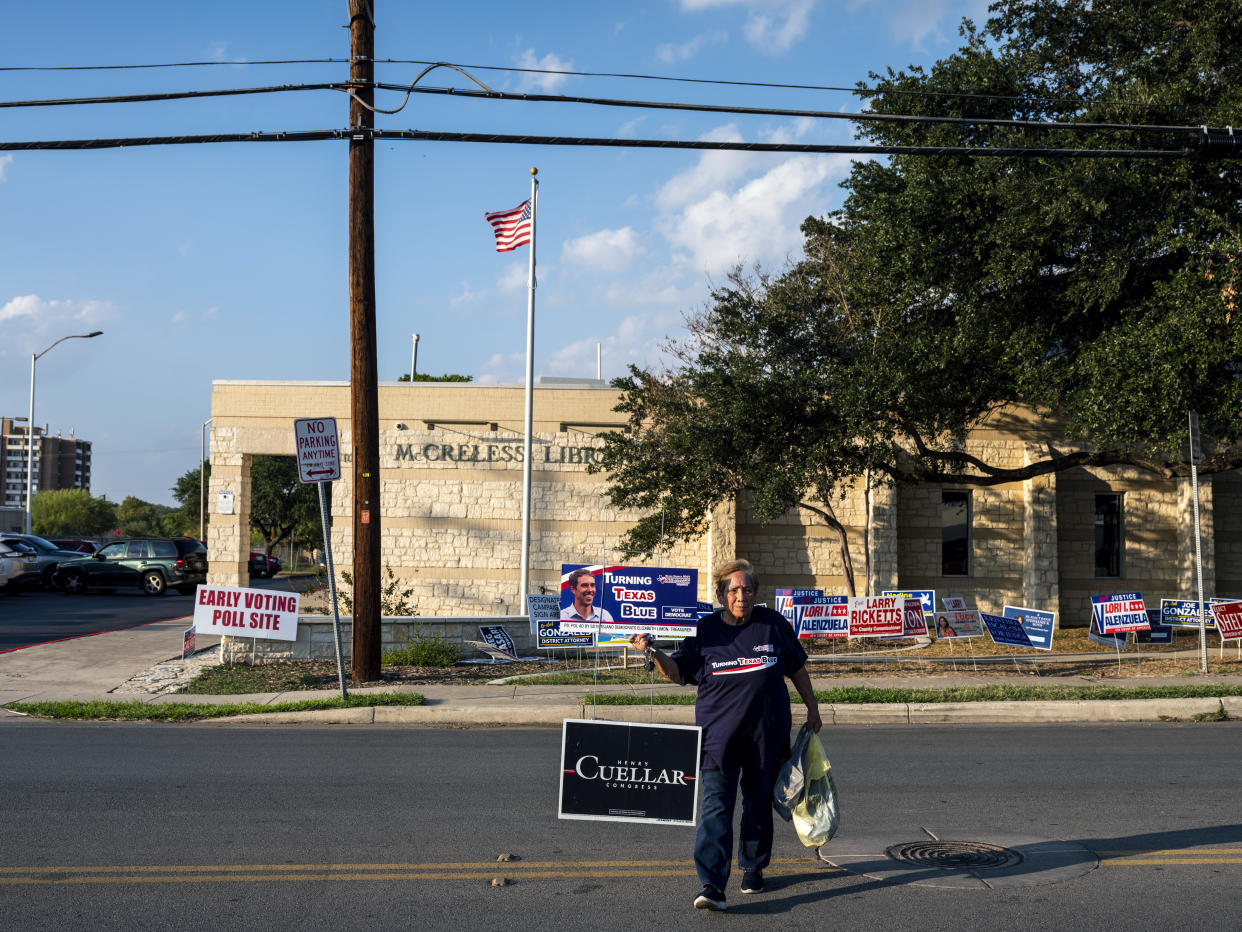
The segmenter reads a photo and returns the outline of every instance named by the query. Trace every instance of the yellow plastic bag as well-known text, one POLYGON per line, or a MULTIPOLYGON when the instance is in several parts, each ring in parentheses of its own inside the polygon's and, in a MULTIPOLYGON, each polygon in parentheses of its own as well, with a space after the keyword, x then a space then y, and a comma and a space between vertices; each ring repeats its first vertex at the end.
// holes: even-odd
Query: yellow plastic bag
POLYGON ((800 839, 805 846, 817 848, 826 843, 835 835, 839 827, 840 815, 836 789, 830 765, 818 736, 812 733, 806 742, 802 760, 804 787, 801 798, 791 807, 792 821, 800 839))

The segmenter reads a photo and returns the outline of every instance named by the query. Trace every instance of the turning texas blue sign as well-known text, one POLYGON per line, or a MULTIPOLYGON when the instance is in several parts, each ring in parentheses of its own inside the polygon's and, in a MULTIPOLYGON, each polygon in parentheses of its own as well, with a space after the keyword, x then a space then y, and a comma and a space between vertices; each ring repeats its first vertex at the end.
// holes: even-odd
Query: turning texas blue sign
POLYGON ((696 632, 699 613, 697 569, 563 564, 561 578, 561 606, 559 629, 561 633, 583 633, 590 632, 627 637, 640 632, 661 639, 688 637, 696 632))

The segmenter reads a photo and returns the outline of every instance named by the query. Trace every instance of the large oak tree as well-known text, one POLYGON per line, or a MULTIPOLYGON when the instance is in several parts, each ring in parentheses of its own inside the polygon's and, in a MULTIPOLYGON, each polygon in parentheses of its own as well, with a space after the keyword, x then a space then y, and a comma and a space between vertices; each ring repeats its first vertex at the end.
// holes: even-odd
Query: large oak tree
POLYGON ((651 550, 662 532, 677 540, 702 533, 712 506, 744 490, 753 492, 757 515, 770 520, 794 506, 817 512, 845 538, 832 508, 846 482, 866 475, 886 481, 956 481, 988 486, 1082 465, 1132 464, 1164 477, 1186 474, 1187 411, 1200 413, 1210 473, 1242 466, 1238 433, 1242 402, 1237 274, 1242 263, 1242 162, 1193 156, 1199 126, 1242 125, 1242 23, 1235 0, 1002 0, 981 29, 966 21, 960 50, 931 68, 877 74, 860 92, 874 114, 1075 124, 1075 130, 985 123, 859 122, 859 138, 879 145, 1046 149, 1167 150, 1175 158, 942 155, 905 155, 854 164, 841 211, 804 222, 805 257, 778 276, 735 273, 689 321, 688 336, 671 345, 674 362, 666 371, 636 369, 617 382, 631 431, 607 436, 603 459, 614 504, 648 511, 624 546, 651 550), (992 411, 1020 403, 1055 425, 1065 442, 1048 444, 1038 460, 1015 470, 969 455, 962 448, 967 429, 992 411))

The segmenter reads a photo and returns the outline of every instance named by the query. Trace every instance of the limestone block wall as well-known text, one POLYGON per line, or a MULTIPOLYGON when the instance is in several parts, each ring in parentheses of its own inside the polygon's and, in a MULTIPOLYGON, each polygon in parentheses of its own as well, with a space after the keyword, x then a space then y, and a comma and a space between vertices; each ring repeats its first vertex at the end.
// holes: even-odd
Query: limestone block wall
MULTIPOLYGON (((1232 472, 1212 477, 1211 482, 1213 496, 1214 536, 1204 535, 1203 549, 1206 563, 1208 550, 1212 551, 1215 563, 1214 567, 1215 586, 1206 590, 1208 595, 1242 598, 1242 473, 1232 472)), ((1208 585, 1205 571, 1205 587, 1208 585)), ((1200 477, 1202 499, 1202 477, 1200 477)))
POLYGON ((1061 590, 1061 625, 1086 626, 1090 621, 1090 596, 1127 591, 1141 591, 1149 605, 1157 605, 1161 597, 1174 597, 1182 588, 1179 567, 1179 491, 1175 485, 1130 468, 1066 470, 1058 479, 1057 512, 1061 590), (1123 548, 1120 577, 1095 577, 1095 494, 1108 492, 1121 493, 1123 548))

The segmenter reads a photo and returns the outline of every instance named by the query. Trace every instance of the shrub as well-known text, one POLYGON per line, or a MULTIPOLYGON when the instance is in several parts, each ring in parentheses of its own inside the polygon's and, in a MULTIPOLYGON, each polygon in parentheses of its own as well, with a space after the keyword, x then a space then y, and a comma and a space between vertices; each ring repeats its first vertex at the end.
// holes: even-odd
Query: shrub
POLYGON ((382 665, 393 666, 415 666, 448 667, 456 663, 460 656, 459 645, 445 637, 439 632, 430 632, 422 625, 415 627, 410 639, 404 647, 384 652, 381 659, 382 665))

